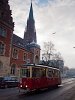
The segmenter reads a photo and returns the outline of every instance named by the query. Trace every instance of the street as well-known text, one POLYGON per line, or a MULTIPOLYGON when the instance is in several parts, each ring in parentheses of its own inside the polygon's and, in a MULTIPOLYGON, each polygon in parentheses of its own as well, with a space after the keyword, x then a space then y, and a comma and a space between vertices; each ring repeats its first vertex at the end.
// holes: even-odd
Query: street
POLYGON ((19 94, 18 88, 14 88, 0 89, 0 100, 36 100, 34 99, 39 100, 75 100, 74 98, 75 92, 75 79, 69 79, 67 80, 63 80, 62 84, 57 88, 51 89, 42 90, 38 92, 34 92, 26 94, 22 92, 20 93, 19 94))

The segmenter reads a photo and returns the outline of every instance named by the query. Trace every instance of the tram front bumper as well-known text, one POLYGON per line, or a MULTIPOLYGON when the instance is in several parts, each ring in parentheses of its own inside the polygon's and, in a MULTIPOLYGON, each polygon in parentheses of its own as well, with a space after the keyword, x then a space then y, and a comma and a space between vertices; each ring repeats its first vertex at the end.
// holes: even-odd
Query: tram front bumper
POLYGON ((22 83, 19 88, 19 92, 30 92, 30 90, 27 85, 23 86, 22 83))

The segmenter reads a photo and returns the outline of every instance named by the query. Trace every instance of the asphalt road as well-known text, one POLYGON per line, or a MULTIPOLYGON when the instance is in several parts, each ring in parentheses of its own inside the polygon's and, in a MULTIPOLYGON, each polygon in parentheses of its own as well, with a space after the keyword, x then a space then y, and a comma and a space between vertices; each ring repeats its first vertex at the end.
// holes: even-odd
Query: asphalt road
POLYGON ((34 92, 26 94, 22 92, 20 93, 18 92, 18 88, 14 88, 0 89, 0 100, 75 100, 74 95, 75 97, 75 80, 71 79, 67 79, 69 80, 63 80, 62 85, 61 85, 57 88, 52 89, 48 89, 37 92, 34 92))

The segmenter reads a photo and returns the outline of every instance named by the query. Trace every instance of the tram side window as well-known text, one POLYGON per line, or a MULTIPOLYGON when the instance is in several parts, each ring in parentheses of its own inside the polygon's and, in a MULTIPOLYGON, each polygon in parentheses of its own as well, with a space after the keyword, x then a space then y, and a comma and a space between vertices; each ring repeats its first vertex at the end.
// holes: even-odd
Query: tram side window
POLYGON ((53 73, 53 77, 58 77, 58 70, 55 70, 54 68, 53 73))
POLYGON ((50 69, 48 69, 48 77, 52 77, 52 70, 50 69))
POLYGON ((55 77, 55 70, 53 68, 52 72, 52 76, 55 77))
POLYGON ((59 77, 59 71, 57 71, 57 77, 59 77))
POLYGON ((46 70, 47 69, 43 68, 39 71, 41 71, 41 77, 45 77, 46 75, 46 70))
POLYGON ((40 77, 40 68, 32 68, 32 77, 40 77))
POLYGON ((60 71, 58 71, 58 77, 61 77, 60 71))
POLYGON ((30 77, 30 70, 28 69, 21 69, 21 76, 28 77, 30 77))
POLYGON ((57 70, 54 70, 54 76, 57 77, 58 77, 58 73, 57 70))
POLYGON ((59 76, 59 71, 58 70, 54 70, 54 77, 58 78, 59 76))
POLYGON ((46 75, 46 69, 44 68, 33 68, 32 71, 32 77, 45 77, 46 75))

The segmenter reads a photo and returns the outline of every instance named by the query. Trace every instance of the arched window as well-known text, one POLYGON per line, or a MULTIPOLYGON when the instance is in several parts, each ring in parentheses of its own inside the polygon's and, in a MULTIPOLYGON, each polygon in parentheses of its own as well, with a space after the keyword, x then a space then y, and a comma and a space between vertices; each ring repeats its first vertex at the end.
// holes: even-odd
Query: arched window
POLYGON ((13 48, 13 57, 14 59, 18 59, 18 50, 15 48, 13 48))
POLYGON ((4 55, 5 46, 1 41, 0 44, 0 55, 4 55))
MULTIPOLYGON (((6 37, 6 35, 7 33, 5 28, 0 26, 0 36, 5 37, 6 37)), ((2 14, 3 16, 3 13, 2 14)))
POLYGON ((39 62, 39 58, 36 54, 35 59, 35 63, 38 64, 39 62))
POLYGON ((16 69, 16 64, 12 64, 11 69, 11 74, 15 75, 16 69))
POLYGON ((27 59, 27 53, 24 53, 23 58, 24 61, 28 60, 27 59))
POLYGON ((0 60, 0 69, 4 68, 3 67, 3 64, 0 60))

